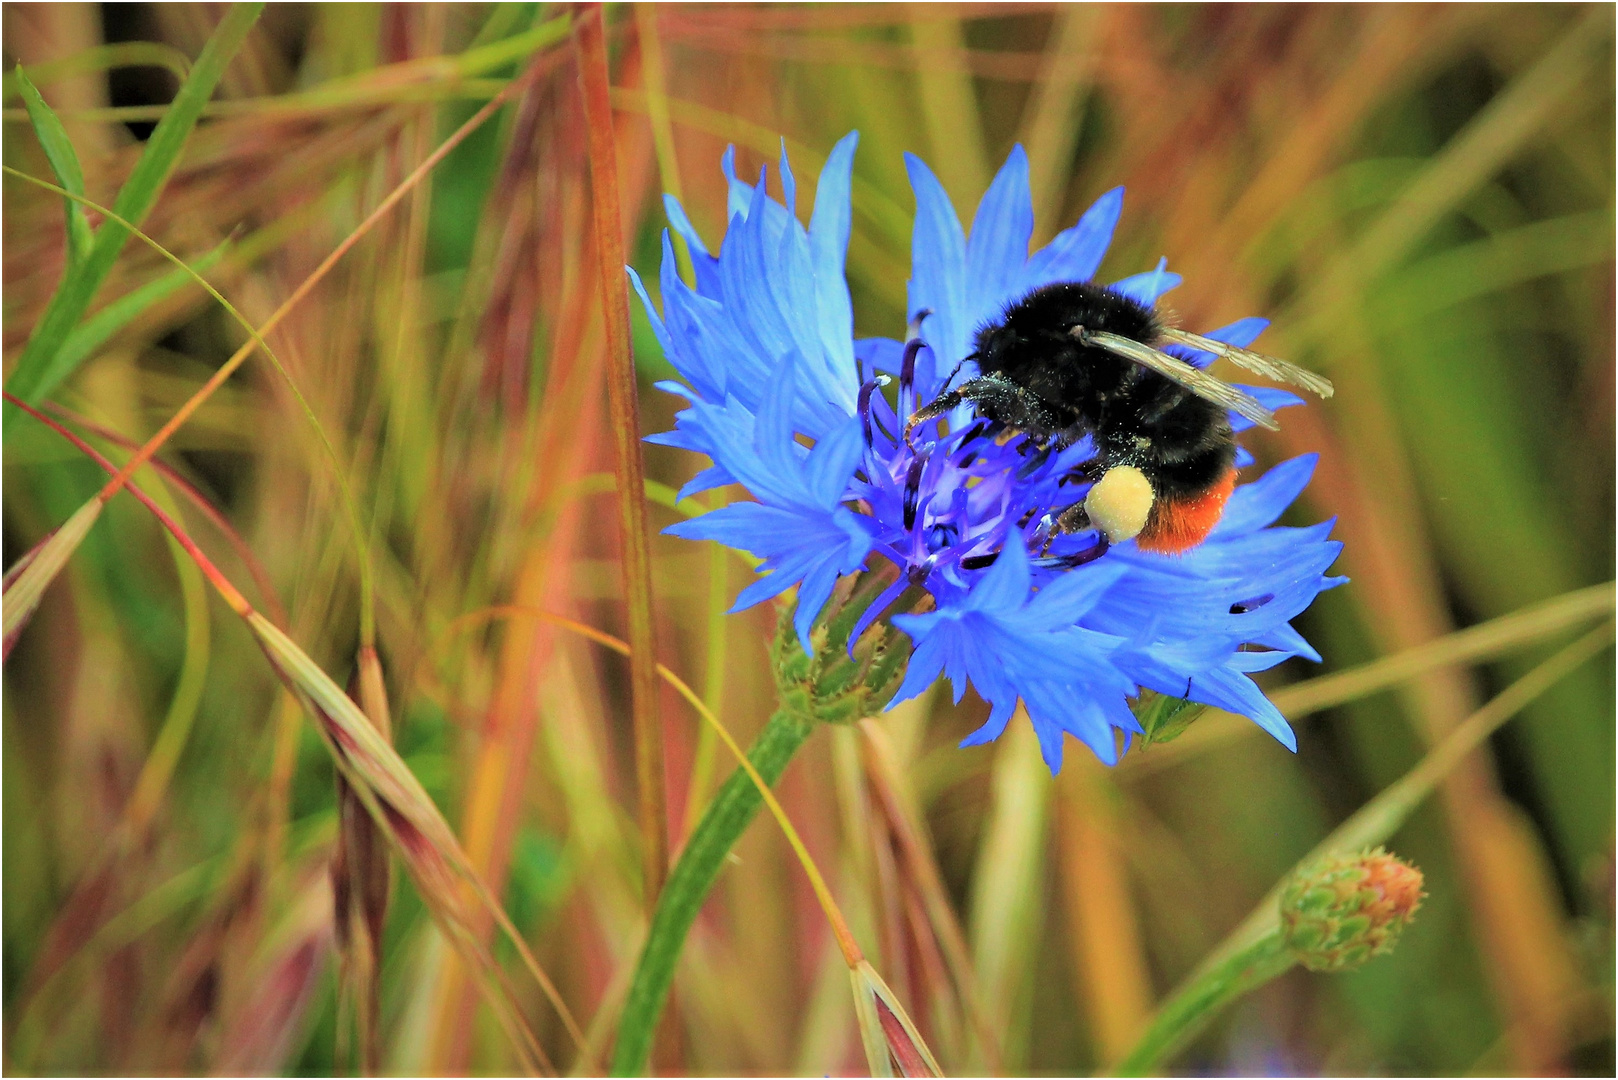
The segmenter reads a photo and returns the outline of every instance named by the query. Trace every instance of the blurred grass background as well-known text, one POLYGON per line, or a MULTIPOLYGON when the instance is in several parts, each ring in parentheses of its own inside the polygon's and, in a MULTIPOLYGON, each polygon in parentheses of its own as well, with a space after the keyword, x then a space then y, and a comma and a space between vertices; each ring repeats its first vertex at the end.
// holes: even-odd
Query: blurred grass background
MULTIPOLYGON (((608 7, 626 243, 635 267, 655 283, 664 190, 676 192, 712 246, 725 224, 720 154, 734 142, 744 178, 787 146, 806 189, 835 139, 859 128, 849 269, 859 335, 901 335, 912 207, 901 152, 925 156, 966 218, 1015 141, 1029 151, 1040 244, 1116 183, 1129 187, 1105 279, 1166 256, 1187 281, 1168 301, 1192 328, 1267 315, 1267 349, 1330 375, 1339 393, 1251 443, 1262 464, 1314 450, 1322 460, 1296 520, 1337 516, 1349 586, 1325 595, 1299 624, 1327 661, 1274 672, 1276 687, 1400 652, 1614 577, 1614 9, 1573 5, 1189 6, 965 5, 608 7)), ((607 1038, 642 934, 626 661, 554 626, 485 609, 527 604, 624 635, 583 114, 567 41, 538 56, 536 82, 449 156, 270 337, 343 461, 372 537, 379 636, 397 744, 595 1039, 607 1038)), ((3 770, 4 1064, 8 1073, 344 1072, 327 867, 337 828, 332 762, 253 644, 137 503, 117 498, 53 588, 5 668, 3 770), (106 850, 156 747, 184 747, 134 845, 106 850)), ((936 696, 862 726, 819 733, 782 781, 782 797, 873 958, 951 1071, 1066 1074, 1100 1069, 1127 1049, 1151 1008, 1325 831, 1414 764, 1427 746, 1571 636, 1571 628, 1302 718, 1297 757, 1216 717, 1109 772, 1078 752, 1053 783, 1025 731, 988 748, 954 749, 983 707, 936 696)), ((1296 970, 1241 1004, 1177 1063, 1184 1072, 1419 1073, 1613 1072, 1614 687, 1610 652, 1542 695, 1458 772, 1391 845, 1426 871, 1429 900, 1394 956, 1335 979, 1296 970)), ((525 62, 469 73, 437 60, 512 38, 559 12, 544 4, 272 5, 237 56, 144 229, 190 262, 226 243, 208 278, 259 324, 372 207, 525 62)), ((664 1040, 662 1067, 694 1073, 838 1073, 864 1070, 840 957, 780 834, 765 823, 747 835, 692 935, 676 984, 680 1038, 664 1040)), ((187 503, 193 533, 265 610, 341 682, 353 668, 358 620, 354 559, 329 462, 280 381, 255 359, 200 411, 161 455, 240 531, 255 567, 187 503)), ((223 8, 212 4, 5 5, 4 60, 26 65, 78 148, 90 198, 108 204, 223 8)), ((659 658, 694 684, 744 742, 772 711, 768 609, 718 617, 750 574, 727 555, 654 537, 659 658)), ((146 307, 52 395, 73 414, 136 442, 147 438, 244 338, 216 305, 189 287, 146 307)), ((509 1072, 513 1053, 407 883, 396 883, 380 974, 386 1070, 509 1072)), ((8 432, 4 461, 6 565, 93 494, 104 475, 41 425, 8 432)), ((4 185, 4 351, 14 361, 64 268, 62 200, 8 176, 4 185)), ((672 843, 728 768, 672 692, 663 699, 672 843)), ((677 403, 649 386, 669 371, 636 311, 644 430, 667 430, 677 403)), ((38 177, 51 174, 8 80, 3 160, 38 177)), ((166 271, 155 253, 131 243, 98 297, 98 308, 166 271)), ((703 463, 648 445, 648 475, 677 487, 703 463)), ((523 1001, 554 1058, 573 1056, 537 991, 523 1001)))

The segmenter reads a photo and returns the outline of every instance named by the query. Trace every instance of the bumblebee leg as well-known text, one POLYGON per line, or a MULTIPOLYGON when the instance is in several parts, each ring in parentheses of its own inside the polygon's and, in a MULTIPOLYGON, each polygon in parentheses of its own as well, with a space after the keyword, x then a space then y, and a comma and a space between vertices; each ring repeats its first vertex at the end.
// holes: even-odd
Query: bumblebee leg
POLYGON ((1069 569, 1087 564, 1098 559, 1109 550, 1110 544, 1104 532, 1098 532, 1096 542, 1089 547, 1075 554, 1061 557, 1060 562, 1061 566, 1069 569))
POLYGON ((1053 535, 1080 532, 1091 528, 1092 524, 1083 502, 1073 504, 1064 509, 1055 519, 1053 525, 1053 535))
POLYGON ((1048 513, 1041 522, 1039 530, 1045 537, 1040 554, 1042 558, 1047 556, 1056 536, 1084 531, 1093 528, 1083 503, 1075 503, 1061 510, 1048 513))
POLYGON ((1025 431, 1053 431, 1064 426, 1039 397, 1024 387, 998 376, 989 376, 969 381, 961 387, 965 397, 979 404, 979 413, 998 421, 1007 428, 1025 431))
POLYGON ((978 405, 978 415, 994 420, 1011 429, 1051 431, 1062 428, 1063 424, 1036 395, 1015 383, 995 374, 970 380, 954 390, 941 395, 909 418, 905 428, 906 442, 915 427, 968 402, 978 405))
POLYGON ((1106 553, 1111 545, 1105 533, 1097 529, 1096 542, 1086 549, 1070 555, 1053 557, 1049 556, 1049 550, 1056 536, 1086 531, 1095 528, 1083 503, 1076 503, 1047 518, 1049 527, 1038 564, 1067 569, 1083 565, 1099 558, 1106 553))
POLYGON ((1058 487, 1071 485, 1094 484, 1104 474, 1107 466, 1102 458, 1098 457, 1086 460, 1075 466, 1062 476, 1058 482, 1058 487))
POLYGON ((913 430, 921 424, 943 415, 963 403, 964 386, 940 395, 927 405, 918 410, 906 421, 903 431, 903 438, 908 445, 911 441, 913 430))

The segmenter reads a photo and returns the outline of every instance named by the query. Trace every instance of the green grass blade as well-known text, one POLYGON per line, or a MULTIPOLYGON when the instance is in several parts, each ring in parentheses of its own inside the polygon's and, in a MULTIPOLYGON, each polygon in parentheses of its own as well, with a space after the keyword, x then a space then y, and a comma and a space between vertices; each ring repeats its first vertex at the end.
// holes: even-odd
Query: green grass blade
MULTIPOLYGON (((177 268, 135 289, 105 306, 72 330, 58 352, 45 377, 57 383, 85 360, 109 339, 150 308, 171 296, 183 286, 194 281, 192 273, 182 268, 177 268)), ((197 260, 191 267, 198 273, 205 272, 217 264, 230 246, 227 240, 197 260)))
MULTIPOLYGON (((53 172, 66 190, 81 196, 85 194, 82 170, 76 153, 61 121, 28 78, 22 66, 18 64, 15 73, 31 123, 53 172)), ((92 245, 93 234, 82 206, 70 200, 65 200, 69 273, 84 260, 92 245)))
MULTIPOLYGON (((121 217, 138 225, 151 209, 176 164, 190 134, 228 64, 260 14, 263 2, 235 4, 214 32, 162 120, 154 130, 138 163, 117 196, 113 209, 121 217)), ((131 232, 109 220, 97 233, 86 257, 67 271, 25 347, 5 388, 29 404, 41 400, 71 372, 53 362, 114 264, 131 232)), ((9 402, 4 408, 4 432, 12 432, 17 411, 9 402)))

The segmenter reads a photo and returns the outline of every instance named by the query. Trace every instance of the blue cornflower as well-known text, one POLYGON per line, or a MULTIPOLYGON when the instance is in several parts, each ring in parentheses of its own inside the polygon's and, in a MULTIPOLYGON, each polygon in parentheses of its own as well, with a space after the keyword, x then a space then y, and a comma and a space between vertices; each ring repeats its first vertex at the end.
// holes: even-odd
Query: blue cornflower
MULTIPOLYGON (((798 586, 794 625, 803 647, 839 576, 868 568, 874 554, 898 567, 897 578, 862 615, 850 642, 912 585, 930 593, 933 610, 890 617, 915 646, 895 702, 914 696, 947 674, 958 702, 969 682, 991 706, 989 720, 962 745, 998 738, 1021 700, 1053 773, 1061 765, 1064 731, 1074 734, 1110 765, 1119 755, 1117 732, 1141 732, 1128 703, 1143 687, 1244 714, 1294 750, 1294 733, 1249 677, 1294 656, 1320 659, 1289 622, 1341 578, 1324 576, 1340 549, 1326 523, 1305 529, 1273 526, 1310 478, 1314 457, 1297 458, 1236 489, 1209 538, 1182 555, 1149 554, 1130 541, 1100 550, 1094 532, 1055 532, 1054 513, 1083 499, 1087 486, 1077 468, 1096 454, 1090 438, 1046 454, 1029 454, 1019 438, 987 438, 967 408, 904 439, 904 420, 939 393, 950 374, 969 379, 974 332, 1032 290, 1053 282, 1090 280, 1099 267, 1122 209, 1122 188, 1104 194, 1073 226, 1030 255, 1033 220, 1025 153, 1017 146, 981 201, 968 238, 937 180, 918 158, 906 156, 917 204, 908 309, 923 319, 912 340, 856 339, 844 268, 849 235, 851 173, 856 133, 835 146, 821 175, 808 229, 795 217, 796 187, 784 150, 779 164, 786 206, 766 195, 764 170, 752 187, 735 176, 733 150, 724 155, 730 221, 718 256, 712 255, 673 197, 664 197, 670 221, 690 247, 697 276, 694 291, 677 276, 669 232, 664 232, 660 316, 633 270, 629 273, 667 357, 685 381, 658 384, 688 401, 673 430, 651 440, 699 452, 713 460, 680 495, 740 482, 754 498, 669 527, 673 535, 721 542, 761 557, 764 577, 741 592, 734 611, 798 586), (896 381, 896 403, 883 389, 896 381)), ((1162 263, 1108 286, 1148 307, 1181 281, 1162 263)), ((1268 323, 1250 317, 1206 335, 1240 347, 1250 344, 1268 323)), ((1302 403, 1284 390, 1246 387, 1269 409, 1302 403)), ((1212 355, 1177 350, 1200 367, 1212 355)), ((1237 432, 1252 425, 1232 415, 1237 432)))

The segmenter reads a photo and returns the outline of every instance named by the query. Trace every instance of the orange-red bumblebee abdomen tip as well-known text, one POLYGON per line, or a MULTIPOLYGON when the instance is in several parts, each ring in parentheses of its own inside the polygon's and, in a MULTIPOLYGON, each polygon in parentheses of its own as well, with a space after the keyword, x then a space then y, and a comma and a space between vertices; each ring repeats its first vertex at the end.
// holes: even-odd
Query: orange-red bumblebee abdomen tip
POLYGON ((1155 497, 1147 523, 1135 540, 1141 550, 1169 554, 1182 553, 1202 542, 1221 518, 1224 507, 1234 488, 1236 469, 1230 468, 1213 485, 1199 493, 1171 498, 1155 497))

